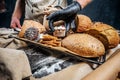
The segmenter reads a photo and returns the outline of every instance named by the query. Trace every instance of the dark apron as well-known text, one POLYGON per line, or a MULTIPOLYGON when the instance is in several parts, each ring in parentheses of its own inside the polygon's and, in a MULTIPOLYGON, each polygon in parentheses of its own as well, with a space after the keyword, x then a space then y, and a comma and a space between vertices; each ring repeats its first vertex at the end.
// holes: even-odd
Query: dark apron
POLYGON ((73 1, 74 0, 67 0, 68 5, 70 5, 73 1))

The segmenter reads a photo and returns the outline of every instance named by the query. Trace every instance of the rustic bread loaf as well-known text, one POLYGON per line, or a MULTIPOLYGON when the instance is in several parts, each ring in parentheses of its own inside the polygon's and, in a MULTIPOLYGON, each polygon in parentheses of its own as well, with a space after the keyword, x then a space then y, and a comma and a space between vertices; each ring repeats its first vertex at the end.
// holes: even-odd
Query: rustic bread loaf
POLYGON ((100 41, 94 37, 88 34, 82 33, 81 34, 77 33, 76 34, 72 34, 63 39, 61 43, 62 47, 64 47, 73 52, 74 52, 79 55, 85 57, 98 57, 102 55, 104 55, 105 51, 104 45, 103 45, 101 41, 100 41))
POLYGON ((76 25, 77 27, 76 32, 83 32, 90 29, 93 24, 91 20, 88 16, 84 15, 77 15, 76 21, 76 25))
POLYGON ((116 47, 119 43, 119 35, 117 31, 111 26, 110 25, 99 22, 95 22, 91 29, 85 32, 97 38, 98 39, 104 44, 105 48, 106 49, 110 49, 116 47))
POLYGON ((40 34, 41 33, 46 31, 46 30, 44 26, 38 22, 31 20, 25 20, 22 26, 21 31, 20 31, 18 36, 21 38, 24 37, 25 32, 28 28, 33 27, 37 28, 40 34))

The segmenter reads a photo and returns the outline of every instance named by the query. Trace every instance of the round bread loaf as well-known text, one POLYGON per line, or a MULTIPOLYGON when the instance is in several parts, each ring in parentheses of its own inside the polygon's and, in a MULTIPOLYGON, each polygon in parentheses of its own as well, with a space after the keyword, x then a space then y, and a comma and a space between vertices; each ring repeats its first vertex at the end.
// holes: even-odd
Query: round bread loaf
POLYGON ((111 26, 110 25, 99 22, 95 22, 91 29, 85 32, 95 37, 101 41, 104 45, 106 50, 109 49, 116 47, 119 43, 119 35, 117 31, 118 30, 116 30, 111 26))
POLYGON ((38 22, 31 20, 25 20, 22 26, 21 30, 18 35, 20 38, 23 38, 26 30, 31 27, 34 27, 38 29, 39 33, 45 32, 46 30, 44 26, 38 22))
POLYGON ((90 29, 93 24, 91 20, 88 16, 84 15, 77 15, 76 22, 77 29, 76 32, 83 32, 90 29))
POLYGON ((88 34, 82 33, 84 34, 80 34, 76 33, 77 34, 72 34, 63 39, 61 43, 62 47, 64 47, 73 52, 75 52, 75 54, 85 57, 98 57, 104 55, 105 51, 104 45, 103 45, 101 41, 100 41, 94 37, 88 34))

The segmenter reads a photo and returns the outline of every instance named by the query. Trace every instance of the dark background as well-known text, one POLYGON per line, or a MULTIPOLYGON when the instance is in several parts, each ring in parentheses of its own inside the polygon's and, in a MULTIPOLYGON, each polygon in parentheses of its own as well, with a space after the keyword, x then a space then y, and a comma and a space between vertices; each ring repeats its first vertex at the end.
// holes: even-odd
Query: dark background
POLYGON ((0 27, 9 27, 11 19, 12 14, 15 4, 16 0, 5 0, 5 4, 7 11, 8 12, 2 13, 0 15, 0 27))
MULTIPOLYGON (((7 10, 8 11, 4 13, 0 13, 0 27, 3 27, 10 28, 11 17, 15 6, 16 0, 5 0, 5 5, 7 10)), ((23 16, 21 20, 21 25, 24 17, 25 16, 23 16)))
MULTIPOLYGON (((120 7, 119 9, 120 5, 120 0, 93 0, 93 2, 88 5, 81 11, 79 12, 82 14, 84 14, 88 16, 93 20, 91 21, 98 21, 103 22, 112 26, 115 28, 120 30, 120 7)), ((0 14, 0 27, 9 27, 12 13, 13 12, 16 0, 5 0, 6 4, 7 12, 2 14, 0 14)), ((22 20, 23 20, 24 16, 23 17, 21 21, 21 25, 22 24, 22 20)))
POLYGON ((115 28, 120 30, 120 7, 119 9, 120 5, 120 0, 93 0, 93 2, 86 6, 80 13, 84 14, 88 16, 94 21, 98 21, 103 22, 112 26, 115 28))

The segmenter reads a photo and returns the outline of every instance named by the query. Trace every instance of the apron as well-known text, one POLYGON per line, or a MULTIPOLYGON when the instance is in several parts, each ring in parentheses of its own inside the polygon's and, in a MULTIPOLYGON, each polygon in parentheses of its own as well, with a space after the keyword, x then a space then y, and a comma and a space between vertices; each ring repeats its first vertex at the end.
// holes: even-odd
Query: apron
POLYGON ((50 6, 61 6, 63 8, 67 6, 67 0, 26 0, 25 13, 25 18, 27 19, 31 19, 41 23, 42 24, 43 23, 43 19, 44 15, 43 13, 46 8, 50 6))

